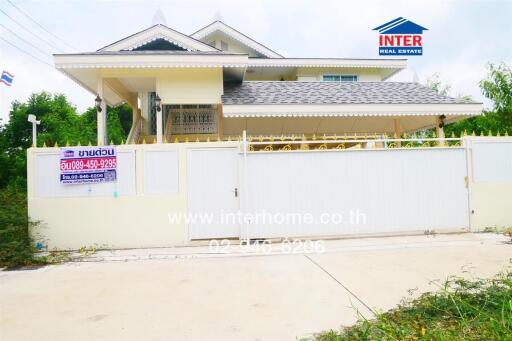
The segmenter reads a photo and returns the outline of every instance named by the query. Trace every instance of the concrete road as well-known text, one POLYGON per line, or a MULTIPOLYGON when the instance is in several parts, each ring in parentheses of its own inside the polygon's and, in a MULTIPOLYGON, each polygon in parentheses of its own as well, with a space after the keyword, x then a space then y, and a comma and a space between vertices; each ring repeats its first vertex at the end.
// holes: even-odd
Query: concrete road
POLYGON ((212 254, 212 250, 204 246, 174 249, 127 250, 97 253, 85 262, 49 266, 35 270, 0 272, 0 340, 279 340, 294 340, 320 331, 354 323, 359 313, 371 318, 371 310, 384 310, 395 306, 402 298, 436 289, 439 281, 450 275, 491 276, 511 265, 512 245, 503 243, 505 239, 491 234, 448 235, 339 240, 325 241, 325 253, 282 254, 280 244, 272 244, 271 255, 265 255, 269 250, 252 250, 249 254, 236 247, 223 250, 224 254, 212 254))

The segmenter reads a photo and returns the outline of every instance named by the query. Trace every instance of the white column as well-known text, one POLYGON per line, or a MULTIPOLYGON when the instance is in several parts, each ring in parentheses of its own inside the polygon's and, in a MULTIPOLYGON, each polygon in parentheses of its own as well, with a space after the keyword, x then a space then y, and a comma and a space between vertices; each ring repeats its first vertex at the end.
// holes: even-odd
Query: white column
POLYGON ((157 133, 156 139, 158 144, 164 143, 163 142, 163 111, 160 107, 160 110, 156 112, 156 121, 157 119, 156 126, 156 135, 157 133))
MULTIPOLYGON (((393 120, 394 128, 394 133, 399 139, 403 137, 401 135, 402 133, 402 128, 400 120, 398 118, 393 120)), ((396 142, 396 144, 397 147, 401 147, 401 141, 396 142)))
POLYGON ((106 103, 104 98, 104 94, 103 87, 104 89, 103 79, 99 77, 97 87, 97 93, 102 100, 100 108, 101 108, 101 111, 97 111, 97 143, 99 146, 108 144, 107 139, 107 122, 106 118, 107 108, 106 103))
POLYGON ((445 146, 446 144, 444 139, 445 137, 444 131, 444 127, 440 127, 440 126, 443 121, 439 116, 436 119, 436 134, 438 139, 439 137, 439 141, 438 145, 441 146, 445 146))

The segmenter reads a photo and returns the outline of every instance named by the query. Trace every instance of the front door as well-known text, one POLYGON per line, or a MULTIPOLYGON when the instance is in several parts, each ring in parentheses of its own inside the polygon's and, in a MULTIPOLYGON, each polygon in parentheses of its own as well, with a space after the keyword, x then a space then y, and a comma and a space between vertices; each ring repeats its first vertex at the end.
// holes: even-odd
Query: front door
POLYGON ((234 148, 220 148, 218 149, 194 149, 189 151, 188 156, 188 210, 190 214, 189 219, 189 239, 228 238, 239 237, 240 229, 237 214, 239 209, 238 186, 238 150, 234 148))

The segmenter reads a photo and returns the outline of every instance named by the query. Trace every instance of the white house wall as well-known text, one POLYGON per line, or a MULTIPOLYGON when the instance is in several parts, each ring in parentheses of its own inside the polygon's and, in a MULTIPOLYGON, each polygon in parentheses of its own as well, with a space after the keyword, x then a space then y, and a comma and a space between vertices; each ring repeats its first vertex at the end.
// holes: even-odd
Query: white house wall
POLYGON ((164 70, 160 73, 156 79, 156 91, 161 98, 163 104, 216 104, 221 102, 221 96, 223 92, 223 80, 222 69, 218 68, 212 68, 210 69, 186 69, 164 70))

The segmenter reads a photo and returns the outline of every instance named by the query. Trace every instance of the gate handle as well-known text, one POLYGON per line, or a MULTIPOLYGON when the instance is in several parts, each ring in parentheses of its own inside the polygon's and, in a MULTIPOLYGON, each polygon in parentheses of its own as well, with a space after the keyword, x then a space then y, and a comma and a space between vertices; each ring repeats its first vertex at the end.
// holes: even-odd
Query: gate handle
POLYGON ((236 188, 235 187, 234 192, 235 197, 238 197, 238 188, 236 188))

